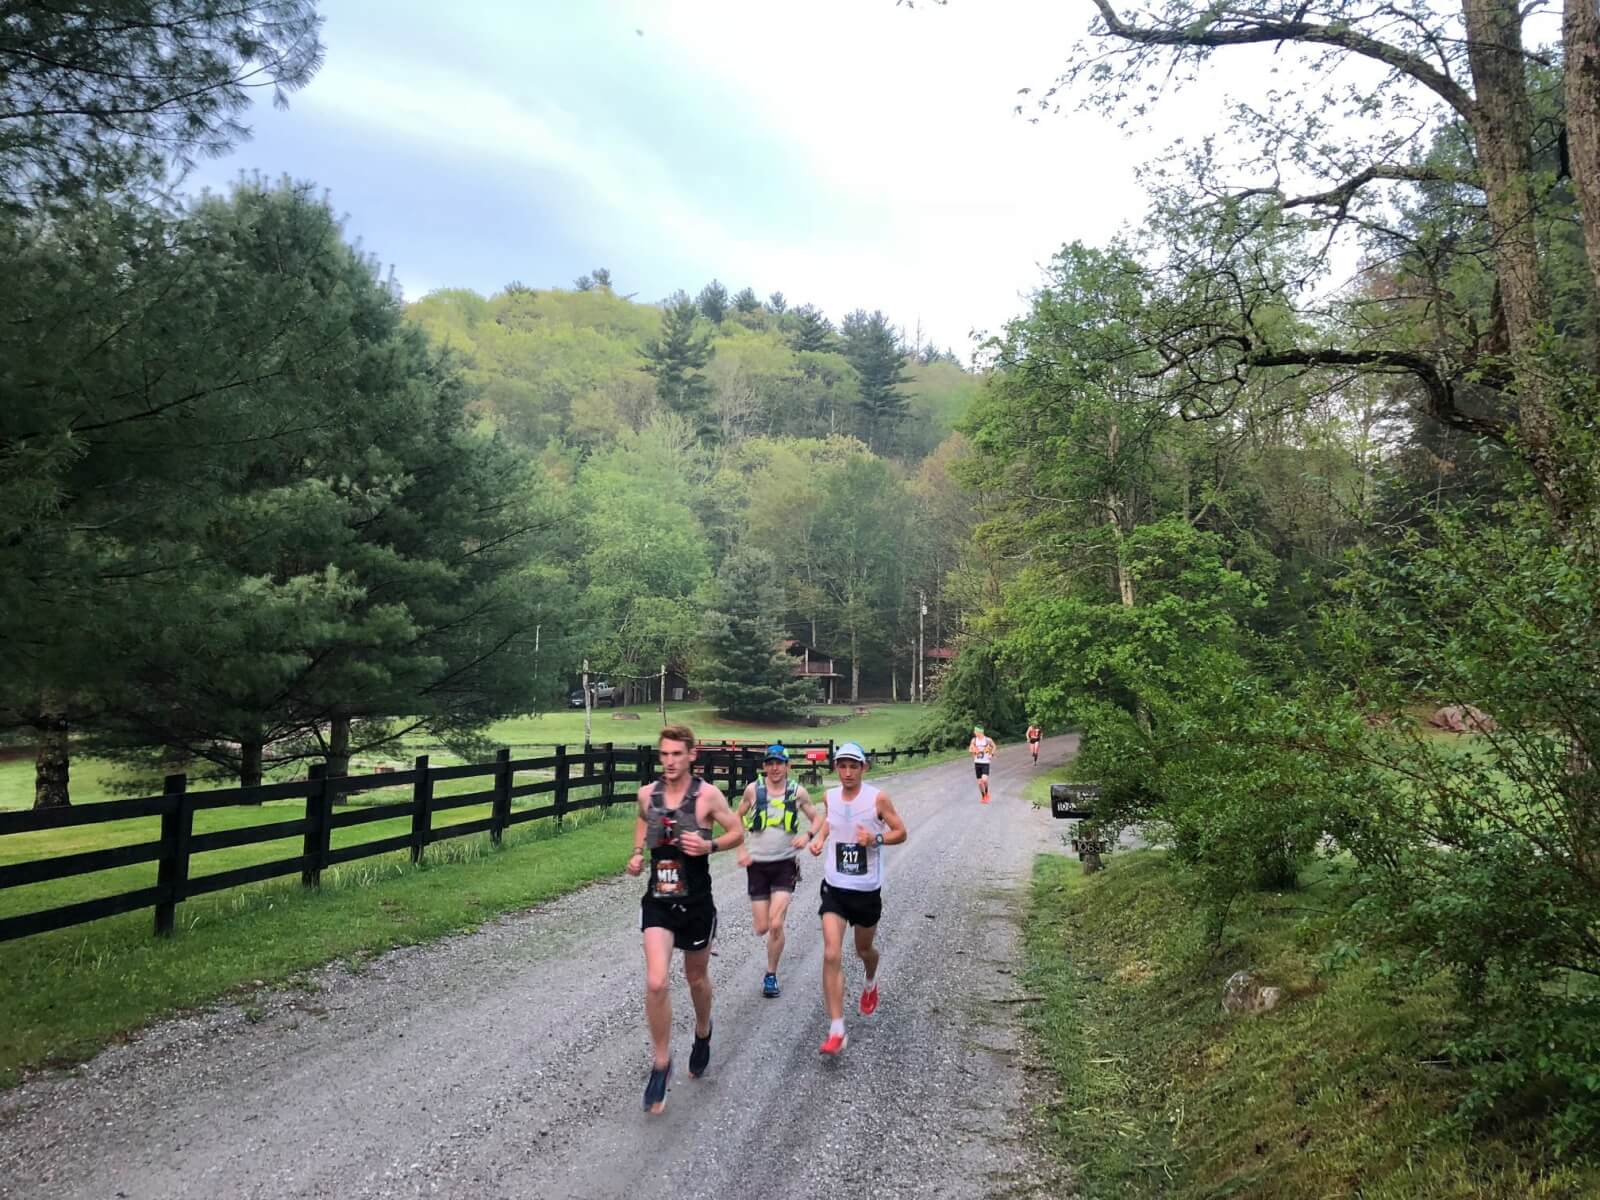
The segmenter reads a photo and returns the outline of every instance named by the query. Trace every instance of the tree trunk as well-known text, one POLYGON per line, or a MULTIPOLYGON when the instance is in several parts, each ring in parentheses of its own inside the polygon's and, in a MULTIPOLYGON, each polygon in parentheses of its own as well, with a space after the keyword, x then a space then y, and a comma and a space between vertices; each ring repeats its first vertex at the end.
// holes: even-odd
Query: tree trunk
POLYGON ((1538 250, 1532 175, 1532 125, 1521 36, 1522 19, 1516 0, 1463 0, 1469 62, 1476 92, 1472 125, 1485 190, 1487 211, 1494 237, 1493 257, 1518 384, 1519 430, 1526 459, 1552 512, 1561 520, 1568 515, 1567 495, 1556 450, 1557 430, 1552 389, 1533 368, 1550 305, 1538 275, 1538 250))
POLYGON ((853 706, 859 702, 859 681, 860 671, 858 651, 858 639, 856 627, 852 624, 850 632, 851 658, 852 665, 851 674, 851 694, 850 699, 853 706))
MULTIPOLYGON (((350 746, 351 722, 349 717, 340 715, 333 718, 330 723, 329 740, 329 748, 326 760, 328 778, 340 778, 348 776, 350 772, 350 746)), ((348 795, 338 791, 333 797, 333 804, 343 804, 347 802, 348 795)))
MULTIPOLYGON (((1600 11, 1592 0, 1566 0, 1563 27, 1565 100, 1568 152, 1572 184, 1578 200, 1591 285, 1591 304, 1600 308, 1600 11)), ((1600 336, 1596 337, 1595 354, 1600 357, 1600 336)))
POLYGON ((264 745, 261 739, 257 737, 241 741, 240 750, 240 785, 247 788, 259 786, 262 782, 264 745))
POLYGON ((57 697, 47 693, 40 700, 41 711, 33 724, 39 733, 36 758, 34 810, 70 806, 68 727, 64 706, 57 697))

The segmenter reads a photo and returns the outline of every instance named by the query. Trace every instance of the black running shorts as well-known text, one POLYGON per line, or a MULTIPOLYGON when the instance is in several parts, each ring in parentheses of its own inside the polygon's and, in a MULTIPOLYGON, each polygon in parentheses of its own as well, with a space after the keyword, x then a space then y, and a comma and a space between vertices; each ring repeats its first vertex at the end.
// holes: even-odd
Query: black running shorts
POLYGON ((882 907, 881 890, 860 891, 832 887, 825 880, 821 885, 821 901, 818 915, 834 914, 844 918, 851 926, 872 927, 880 922, 882 907))
POLYGON ((799 863, 793 858, 770 861, 753 861, 747 871, 747 889, 750 899, 769 899, 774 891, 794 892, 801 878, 799 863))
POLYGON ((976 778, 983 778, 989 775, 991 763, 974 763, 976 778))
POLYGON ((711 899, 685 901, 666 901, 647 895, 642 900, 641 930, 652 928, 663 928, 673 931, 675 948, 686 951, 699 951, 709 947, 715 936, 717 925, 717 912, 711 899))

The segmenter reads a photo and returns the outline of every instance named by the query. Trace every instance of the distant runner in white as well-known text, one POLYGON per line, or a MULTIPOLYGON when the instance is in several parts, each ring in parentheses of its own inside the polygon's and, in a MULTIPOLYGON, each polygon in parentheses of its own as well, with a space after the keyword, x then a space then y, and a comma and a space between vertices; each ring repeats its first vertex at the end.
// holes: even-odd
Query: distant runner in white
POLYGON ((810 854, 824 856, 824 874, 819 911, 824 941, 823 992, 831 1027, 819 1049, 823 1055, 838 1056, 848 1044, 844 1022, 843 940, 846 924, 854 927, 856 953, 865 967, 866 983, 858 1004, 861 1015, 872 1016, 879 1004, 877 973, 880 955, 873 942, 881 913, 881 847, 905 842, 908 832, 886 793, 862 782, 868 764, 863 749, 849 741, 835 751, 834 762, 840 785, 827 790, 823 825, 809 843, 810 854))
POLYGON ((981 803, 990 803, 989 784, 989 772, 997 748, 995 742, 986 736, 982 726, 974 726, 974 735, 969 745, 969 753, 973 756, 978 787, 981 803))

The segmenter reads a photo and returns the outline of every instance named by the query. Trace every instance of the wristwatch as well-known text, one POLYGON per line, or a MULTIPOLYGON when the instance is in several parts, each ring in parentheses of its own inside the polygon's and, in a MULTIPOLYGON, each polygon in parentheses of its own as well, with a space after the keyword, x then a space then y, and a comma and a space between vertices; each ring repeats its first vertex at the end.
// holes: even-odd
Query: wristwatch
POLYGON ((885 841, 883 833, 880 832, 875 835, 875 844, 881 847, 885 841))

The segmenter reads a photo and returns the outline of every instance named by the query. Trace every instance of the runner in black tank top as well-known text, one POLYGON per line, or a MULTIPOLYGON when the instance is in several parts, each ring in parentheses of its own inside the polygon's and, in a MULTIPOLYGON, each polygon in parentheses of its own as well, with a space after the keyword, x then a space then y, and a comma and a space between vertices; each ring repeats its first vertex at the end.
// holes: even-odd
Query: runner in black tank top
POLYGON ((696 745, 692 732, 684 726, 668 726, 657 739, 661 779, 639 789, 634 848, 626 872, 637 877, 649 866, 649 883, 640 907, 646 970, 646 1014, 652 1045, 652 1070, 644 1095, 645 1111, 659 1114, 664 1108, 672 1063, 670 1051, 671 1006, 669 975, 673 949, 683 950, 684 970, 695 1012, 695 1037, 689 1065, 691 1078, 701 1076, 710 1062, 712 989, 707 966, 717 924, 708 859, 712 852, 737 846, 744 840, 743 829, 719 789, 689 773, 696 745), (725 831, 718 837, 711 836, 713 824, 725 831))

